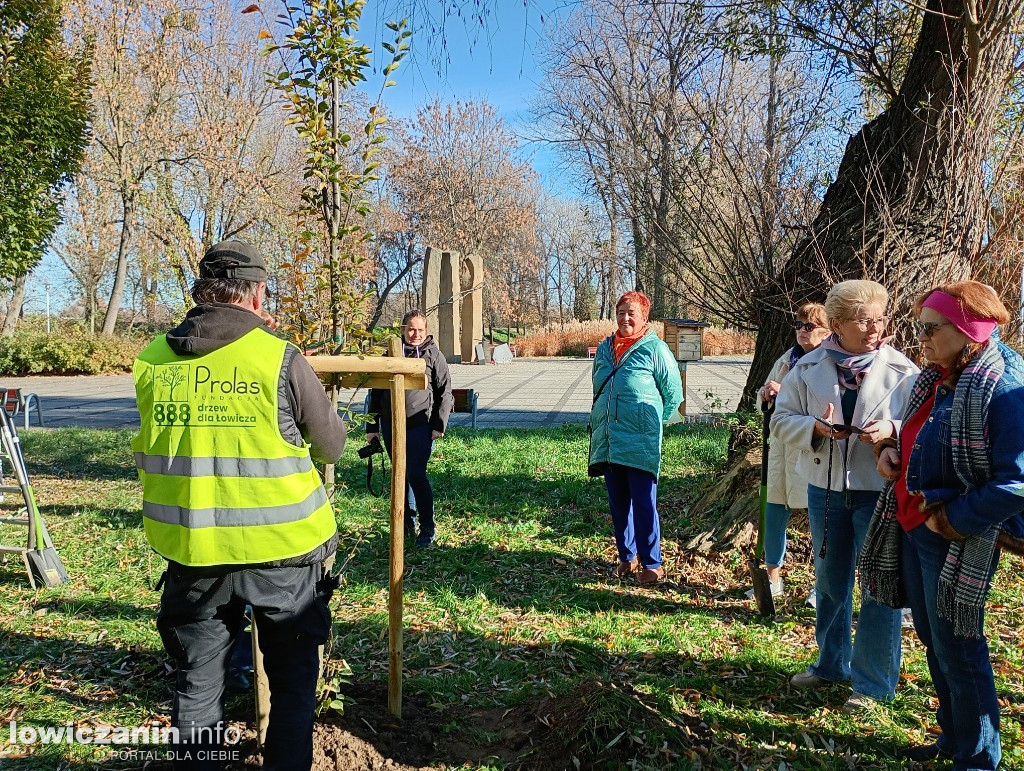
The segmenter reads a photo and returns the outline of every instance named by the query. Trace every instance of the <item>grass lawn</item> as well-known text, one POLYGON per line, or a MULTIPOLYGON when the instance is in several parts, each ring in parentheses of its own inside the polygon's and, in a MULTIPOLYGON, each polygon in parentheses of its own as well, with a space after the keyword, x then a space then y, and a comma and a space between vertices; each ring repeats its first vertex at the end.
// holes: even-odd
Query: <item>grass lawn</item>
MULTIPOLYGON (((904 744, 924 742, 934 723, 934 703, 921 648, 911 632, 904 635, 904 678, 894 705, 851 718, 840 710, 849 688, 838 686, 810 693, 793 691, 785 680, 814 659, 813 611, 801 604, 813 578, 808 563, 797 559, 786 570, 787 594, 774 625, 759 620, 742 596, 747 581, 741 553, 696 558, 680 548, 693 524, 685 506, 717 473, 725 452, 725 431, 696 425, 671 427, 667 433, 660 499, 665 557, 671 581, 655 590, 607 577, 614 557, 603 484, 585 477, 586 432, 580 427, 524 431, 454 430, 437 445, 431 464, 437 499, 438 547, 406 552, 405 694, 409 708, 404 731, 417 740, 420 722, 426 733, 414 765, 504 768, 524 763, 533 767, 738 768, 900 768, 893 752, 904 744)), ((140 762, 110 763, 103 751, 79 745, 9 746, 8 722, 57 726, 72 722, 125 726, 169 721, 173 679, 154 624, 163 561, 147 548, 141 527, 140 492, 128 448, 129 432, 61 429, 27 432, 23 439, 36 494, 73 583, 32 593, 19 563, 10 558, 0 569, 5 594, 0 623, 0 766, 22 769, 139 768, 140 762)), ((343 693, 378 689, 387 679, 387 501, 366 494, 355 439, 341 462, 338 512, 344 580, 335 602, 334 664, 352 669, 343 693)), ((1024 620, 1020 563, 1004 556, 987 624, 1003 709, 1004 768, 1024 771, 1021 724, 1024 717, 1024 655, 1018 634, 1024 620)), ((250 698, 232 699, 228 712, 235 720, 251 721, 250 698)), ((346 711, 353 731, 365 722, 370 743, 382 728, 346 711)), ((794 522, 794 555, 806 536, 794 522)))

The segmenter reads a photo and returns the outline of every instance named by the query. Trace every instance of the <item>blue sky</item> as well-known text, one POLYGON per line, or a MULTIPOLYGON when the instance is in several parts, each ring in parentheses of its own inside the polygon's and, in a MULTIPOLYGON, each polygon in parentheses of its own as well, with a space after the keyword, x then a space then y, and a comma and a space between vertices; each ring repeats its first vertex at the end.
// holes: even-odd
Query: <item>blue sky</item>
MULTIPOLYGON (((446 101, 481 99, 491 102, 516 134, 534 136, 529 108, 543 74, 537 58, 549 30, 570 15, 578 0, 368 0, 363 13, 360 38, 374 49, 374 63, 390 59, 379 43, 393 39, 393 33, 385 27, 386 22, 410 13, 410 6, 417 15, 411 17, 411 54, 392 76, 397 85, 386 90, 384 100, 391 113, 402 118, 411 118, 418 108, 436 98, 446 101), (466 6, 470 13, 479 13, 481 4, 486 12, 467 23, 463 17, 454 13, 445 19, 440 16, 442 7, 466 6), (445 47, 441 47, 443 26, 445 47)), ((45 280, 49 280, 53 312, 75 298, 66 269, 53 253, 47 253, 29 281, 26 313, 45 313, 45 280)), ((548 187, 568 196, 575 195, 574 181, 556 168, 557 158, 548 144, 524 141, 523 150, 548 187)), ((367 83, 375 97, 381 85, 379 68, 367 83)))
MULTIPOLYGON (((533 136, 529 108, 544 73, 537 59, 549 30, 572 12, 576 0, 485 0, 485 14, 469 19, 454 14, 442 20, 439 9, 445 0, 369 0, 363 12, 361 37, 374 48, 374 62, 385 61, 389 55, 379 46, 382 40, 389 41, 394 34, 384 26, 387 21, 398 18, 413 5, 416 16, 411 17, 411 55, 393 75, 398 84, 385 92, 384 101, 391 112, 402 119, 413 116, 418 108, 434 99, 449 101, 480 99, 488 101, 499 111, 512 130, 521 135, 533 136), (424 5, 430 13, 422 13, 424 5)), ((526 142, 524 149, 546 182, 554 185, 559 178, 551 149, 542 143, 526 142)), ((480 13, 476 0, 448 0, 447 5, 466 5, 475 15, 480 13)), ((370 81, 375 96, 381 83, 378 76, 370 81)))

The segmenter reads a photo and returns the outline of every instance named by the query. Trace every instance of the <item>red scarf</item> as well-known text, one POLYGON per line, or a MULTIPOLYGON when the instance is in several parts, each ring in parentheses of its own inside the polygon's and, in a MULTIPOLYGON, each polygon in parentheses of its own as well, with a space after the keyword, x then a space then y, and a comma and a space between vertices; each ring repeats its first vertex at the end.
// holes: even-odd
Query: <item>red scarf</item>
POLYGON ((628 337, 622 336, 620 332, 616 330, 613 340, 614 353, 615 363, 618 363, 629 349, 633 345, 646 335, 649 330, 649 325, 645 322, 644 326, 638 333, 633 336, 628 337))

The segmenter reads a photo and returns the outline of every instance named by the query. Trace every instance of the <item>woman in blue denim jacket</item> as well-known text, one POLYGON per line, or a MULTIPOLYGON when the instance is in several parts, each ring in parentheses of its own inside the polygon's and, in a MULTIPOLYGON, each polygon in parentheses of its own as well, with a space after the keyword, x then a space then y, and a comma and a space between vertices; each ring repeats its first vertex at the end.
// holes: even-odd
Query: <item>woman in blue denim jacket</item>
POLYGON ((937 721, 942 731, 936 742, 903 750, 901 756, 918 761, 951 757, 955 771, 996 768, 1000 760, 999 709, 984 627, 984 604, 1003 547, 1024 554, 1024 360, 994 337, 996 328, 1010 316, 991 288, 974 281, 945 284, 927 292, 915 303, 915 329, 929 366, 918 377, 904 413, 899 438, 878 450, 878 471, 891 482, 880 496, 860 560, 862 590, 884 605, 911 607, 916 631, 927 651, 928 666, 938 697, 937 721))

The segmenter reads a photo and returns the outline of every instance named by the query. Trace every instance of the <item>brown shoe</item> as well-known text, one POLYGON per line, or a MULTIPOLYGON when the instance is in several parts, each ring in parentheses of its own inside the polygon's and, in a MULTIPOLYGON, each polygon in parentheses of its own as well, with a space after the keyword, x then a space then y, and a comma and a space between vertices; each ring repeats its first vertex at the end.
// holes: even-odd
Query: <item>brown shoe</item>
POLYGON ((664 578, 665 574, 663 568, 659 567, 655 568, 644 568, 639 578, 639 583, 642 585, 652 585, 661 582, 664 578))
POLYGON ((614 577, 623 578, 637 571, 640 567, 638 559, 635 558, 632 562, 619 562, 617 566, 613 569, 612 574, 614 577))

